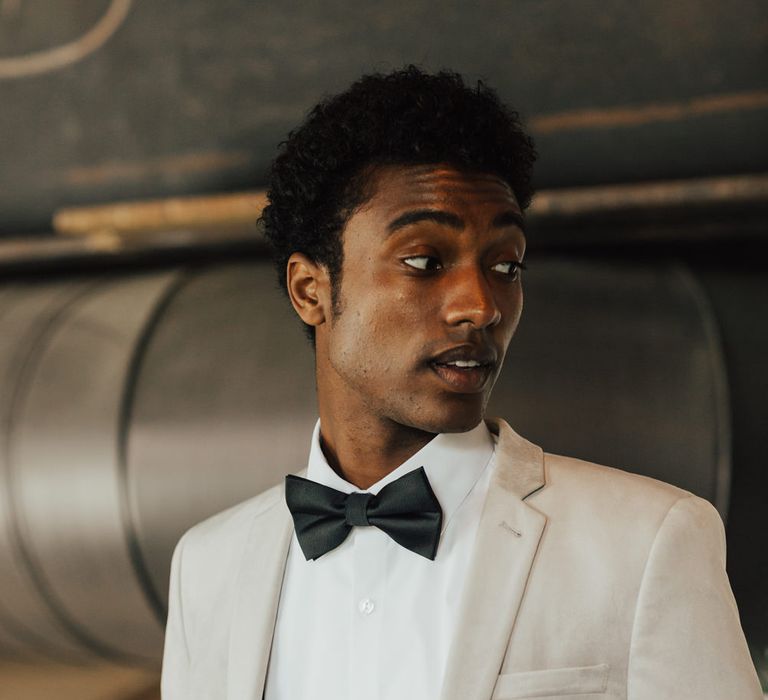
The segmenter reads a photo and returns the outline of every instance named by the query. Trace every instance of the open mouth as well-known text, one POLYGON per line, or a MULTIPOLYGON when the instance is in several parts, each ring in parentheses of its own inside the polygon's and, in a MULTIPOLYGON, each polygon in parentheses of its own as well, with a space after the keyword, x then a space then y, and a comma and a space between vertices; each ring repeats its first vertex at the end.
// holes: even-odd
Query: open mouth
POLYGON ((432 361, 430 365, 436 375, 455 390, 464 393, 476 393, 482 391, 491 375, 493 367, 493 363, 485 363, 474 360, 455 360, 447 362, 432 361))

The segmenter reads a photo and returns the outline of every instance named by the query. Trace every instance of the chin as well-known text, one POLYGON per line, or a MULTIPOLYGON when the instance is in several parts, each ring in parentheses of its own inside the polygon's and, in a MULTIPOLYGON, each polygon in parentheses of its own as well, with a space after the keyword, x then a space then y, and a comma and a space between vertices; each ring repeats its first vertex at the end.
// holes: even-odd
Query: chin
POLYGON ((473 429, 483 420, 485 412, 485 401, 482 406, 472 405, 457 405, 446 402, 445 404, 428 415, 424 412, 418 416, 413 427, 431 433, 457 433, 466 432, 473 429))

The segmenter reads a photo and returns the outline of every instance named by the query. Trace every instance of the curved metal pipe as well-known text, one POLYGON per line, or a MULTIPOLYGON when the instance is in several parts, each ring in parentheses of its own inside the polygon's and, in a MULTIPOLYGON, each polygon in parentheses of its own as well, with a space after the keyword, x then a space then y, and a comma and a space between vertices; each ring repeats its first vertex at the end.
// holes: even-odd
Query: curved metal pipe
MULTIPOLYGON (((277 289, 268 263, 252 263, 48 284, 16 283, 0 288, 0 588, 0 655, 44 654, 74 660, 97 656, 156 667, 160 658, 170 555, 179 535, 190 525, 273 484, 306 462, 309 435, 316 416, 313 356, 290 306, 277 289)), ((695 279, 686 268, 555 259, 538 261, 525 280, 526 309, 488 411, 509 418, 518 430, 551 452, 561 452, 662 478, 701 494, 726 510, 730 462, 727 384, 716 321, 695 279)))

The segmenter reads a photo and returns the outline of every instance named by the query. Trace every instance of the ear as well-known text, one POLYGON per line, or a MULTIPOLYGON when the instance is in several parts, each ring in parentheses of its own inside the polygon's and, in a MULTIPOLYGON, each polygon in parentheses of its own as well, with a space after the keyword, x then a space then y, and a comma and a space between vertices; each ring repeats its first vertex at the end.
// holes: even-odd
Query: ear
POLYGON ((292 304, 296 312, 305 323, 312 326, 319 326, 330 316, 331 306, 330 279, 326 267, 317 263, 304 254, 295 252, 291 255, 287 262, 286 277, 287 290, 292 304))

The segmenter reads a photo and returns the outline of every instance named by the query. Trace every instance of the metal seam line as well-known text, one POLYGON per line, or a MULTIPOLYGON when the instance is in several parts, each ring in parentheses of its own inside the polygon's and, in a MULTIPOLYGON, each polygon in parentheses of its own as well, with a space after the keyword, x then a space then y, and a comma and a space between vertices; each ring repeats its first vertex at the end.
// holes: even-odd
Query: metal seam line
POLYGON ((161 596, 154 585, 141 549, 140 542, 134 522, 128 479, 128 439, 133 411, 137 382, 149 344, 159 323, 178 294, 195 276, 190 270, 178 271, 176 277, 170 281, 139 333, 134 348, 126 376, 119 410, 117 458, 121 513, 126 544, 136 577, 159 624, 164 630, 167 612, 161 596))

